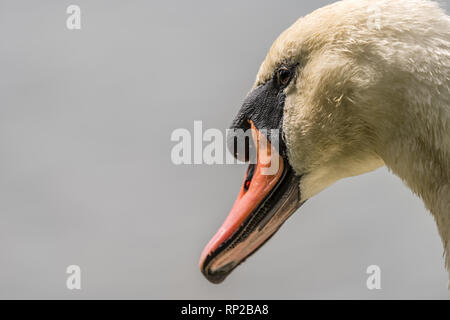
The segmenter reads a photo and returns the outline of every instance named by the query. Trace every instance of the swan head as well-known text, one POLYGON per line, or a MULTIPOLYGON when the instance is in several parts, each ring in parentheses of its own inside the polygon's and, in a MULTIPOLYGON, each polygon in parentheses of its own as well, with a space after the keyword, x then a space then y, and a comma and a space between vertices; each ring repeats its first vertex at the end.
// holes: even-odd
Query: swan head
MULTIPOLYGON (((414 14, 420 14, 420 9, 412 12, 408 9, 413 2, 427 10, 437 10, 437 6, 421 1, 375 1, 381 6, 376 10, 370 9, 373 1, 347 0, 320 9, 298 20, 278 37, 271 47, 259 70, 254 84, 232 124, 232 129, 252 129, 255 144, 267 138, 270 157, 279 160, 280 164, 275 172, 266 176, 261 173, 264 166, 259 159, 256 165, 250 165, 237 199, 225 222, 203 251, 200 261, 200 269, 209 281, 219 284, 237 266, 266 242, 279 228, 289 216, 307 200, 340 179, 365 173, 384 165, 381 147, 392 137, 392 133, 404 118, 400 106, 409 86, 404 80, 407 67, 396 65, 396 59, 408 60, 410 54, 407 35, 402 39, 414 14), (380 29, 374 22, 372 16, 378 10, 390 12, 380 29), (279 135, 270 133, 269 129, 279 129, 279 135), (396 42, 397 48, 392 49, 391 42, 396 42), (277 148, 270 147, 276 140, 277 148), (405 12, 405 18, 400 17, 405 12)), ((259 148, 256 153, 267 152, 266 148, 259 148)))

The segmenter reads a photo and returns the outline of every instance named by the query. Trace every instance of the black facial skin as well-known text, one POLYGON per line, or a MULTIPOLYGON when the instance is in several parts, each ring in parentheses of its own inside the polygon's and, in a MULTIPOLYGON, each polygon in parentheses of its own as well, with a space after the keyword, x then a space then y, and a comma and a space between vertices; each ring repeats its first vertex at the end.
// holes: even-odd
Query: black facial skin
MULTIPOLYGON (((248 119, 252 121, 258 130, 265 129, 268 140, 276 147, 279 147, 278 153, 285 158, 286 154, 286 147, 283 140, 283 133, 282 129, 283 121, 283 112, 286 95, 283 91, 295 76, 296 64, 288 67, 282 67, 278 69, 270 80, 252 90, 245 99, 241 108, 231 125, 230 130, 243 129, 244 131, 250 129, 250 125, 248 119), (279 135, 275 137, 272 136, 271 129, 278 129, 279 135)), ((249 149, 253 147, 249 141, 246 141, 246 150, 245 157, 236 154, 236 144, 245 142, 238 140, 246 138, 235 134, 234 136, 228 136, 228 147, 238 159, 248 161, 249 149)))

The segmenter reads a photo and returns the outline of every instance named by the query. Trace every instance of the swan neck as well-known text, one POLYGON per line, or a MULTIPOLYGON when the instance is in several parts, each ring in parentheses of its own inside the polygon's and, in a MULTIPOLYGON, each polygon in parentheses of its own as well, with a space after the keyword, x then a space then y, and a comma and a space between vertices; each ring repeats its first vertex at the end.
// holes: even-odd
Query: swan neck
POLYGON ((395 134, 389 135, 383 144, 385 146, 381 152, 383 160, 388 168, 408 185, 410 189, 422 199, 427 209, 431 212, 435 219, 439 233, 443 243, 447 269, 450 271, 450 168, 450 138, 447 123, 450 123, 450 118, 444 119, 430 123, 430 117, 425 117, 419 116, 402 123, 404 125, 396 124, 395 134))

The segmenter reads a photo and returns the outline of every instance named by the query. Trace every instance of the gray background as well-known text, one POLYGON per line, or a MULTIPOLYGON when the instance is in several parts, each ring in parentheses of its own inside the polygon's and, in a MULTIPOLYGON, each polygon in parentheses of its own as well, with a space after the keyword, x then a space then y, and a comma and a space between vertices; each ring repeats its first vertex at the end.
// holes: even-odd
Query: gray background
POLYGON ((364 298, 447 298, 447 275, 443 266, 443 249, 432 217, 399 179, 385 169, 337 183, 306 203, 268 244, 239 268, 222 285, 212 285, 203 278, 197 266, 201 250, 220 225, 234 201, 246 166, 176 166, 171 163, 170 152, 175 143, 170 141, 170 133, 177 128, 193 129, 193 120, 203 120, 204 127, 226 129, 254 80, 257 70, 273 40, 295 20, 330 1, 105 1, 8 1, 0 0, 0 298, 262 298, 364 298), (77 263, 82 269, 82 291, 66 290, 66 266, 77 263), (66 9, 69 4, 79 4, 82 11, 82 31, 66 30, 66 9), (366 287, 366 268, 373 263, 382 268, 382 290, 369 291, 366 287))

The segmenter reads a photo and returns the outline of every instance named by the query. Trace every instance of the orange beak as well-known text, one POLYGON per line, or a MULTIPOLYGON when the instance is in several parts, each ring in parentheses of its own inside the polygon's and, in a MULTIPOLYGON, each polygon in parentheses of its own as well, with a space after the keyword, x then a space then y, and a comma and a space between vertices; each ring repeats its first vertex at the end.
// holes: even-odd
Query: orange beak
POLYGON ((200 259, 200 268, 207 279, 214 283, 220 283, 235 267, 267 241, 278 229, 285 220, 299 207, 300 203, 298 187, 299 177, 295 176, 290 166, 260 131, 250 122, 252 133, 252 137, 257 149, 257 164, 249 166, 239 193, 233 207, 222 225, 204 249, 200 259))

